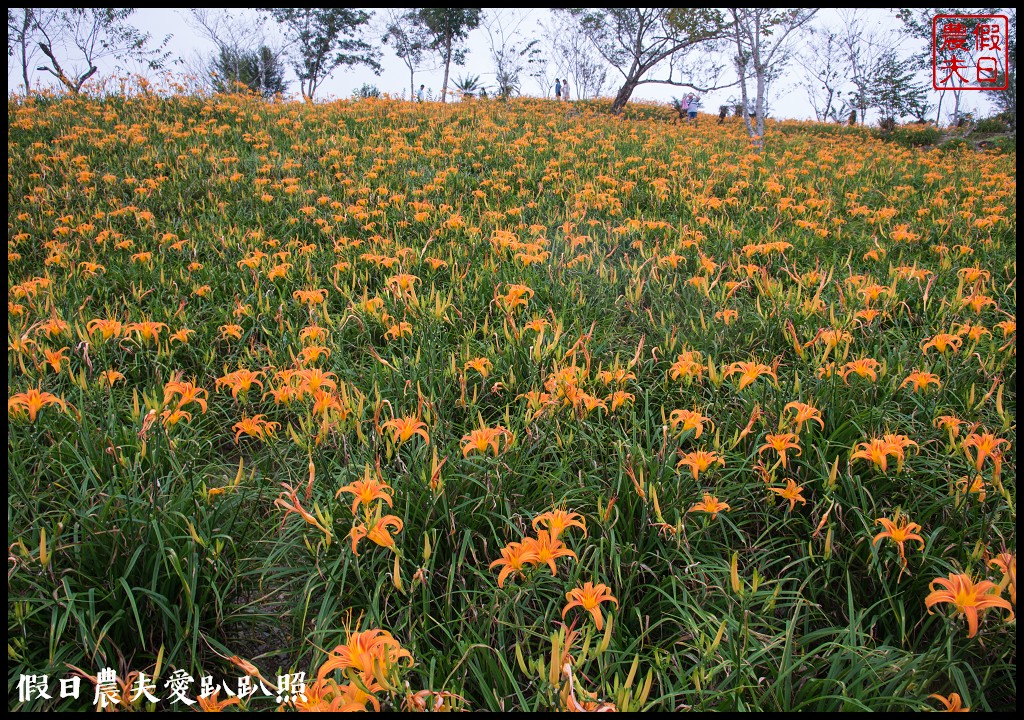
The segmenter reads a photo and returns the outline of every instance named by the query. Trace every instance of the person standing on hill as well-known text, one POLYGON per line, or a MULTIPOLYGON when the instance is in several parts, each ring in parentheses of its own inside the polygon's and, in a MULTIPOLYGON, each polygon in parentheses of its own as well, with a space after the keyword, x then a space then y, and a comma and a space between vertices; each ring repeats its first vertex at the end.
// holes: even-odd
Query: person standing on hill
POLYGON ((692 93, 688 95, 687 101, 688 103, 687 108, 689 121, 696 123, 697 115, 697 111, 699 107, 700 101, 698 96, 692 93))
POLYGON ((421 84, 416 96, 418 102, 423 102, 424 99, 425 85, 421 84))
POLYGON ((562 90, 562 86, 560 81, 557 77, 554 85, 556 100, 561 100, 562 90))
POLYGON ((563 98, 565 102, 569 102, 570 100, 569 82, 567 78, 563 79, 562 86, 563 98))

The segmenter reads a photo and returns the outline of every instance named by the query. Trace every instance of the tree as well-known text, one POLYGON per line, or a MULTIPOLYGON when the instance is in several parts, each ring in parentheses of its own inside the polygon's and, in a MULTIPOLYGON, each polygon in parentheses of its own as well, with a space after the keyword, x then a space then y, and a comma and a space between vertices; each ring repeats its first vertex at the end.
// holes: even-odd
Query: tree
POLYGON ((242 85, 266 99, 270 99, 286 91, 285 69, 278 56, 268 46, 264 45, 253 51, 238 50, 228 47, 221 47, 213 63, 211 78, 212 89, 216 92, 233 92, 237 85, 242 85))
MULTIPOLYGON (((1000 12, 998 8, 936 8, 914 9, 903 8, 896 13, 903 23, 904 29, 911 37, 917 39, 922 45, 922 50, 914 56, 919 68, 931 70, 932 56, 933 19, 937 15, 992 15, 1000 12)), ((951 92, 954 100, 954 107, 952 119, 954 125, 960 120, 960 112, 964 90, 957 87, 953 89, 940 91, 940 97, 937 107, 936 123, 940 122, 943 101, 947 92, 951 92)), ((968 66, 973 67, 976 61, 975 45, 968 43, 958 53, 959 59, 964 60, 968 66)), ((957 21, 966 29, 968 37, 972 37, 978 25, 985 21, 975 18, 965 18, 957 21)), ((958 74, 948 79, 958 85, 963 84, 958 74)))
POLYGON ((430 48, 430 39, 425 29, 418 21, 416 11, 412 10, 403 11, 396 9, 390 9, 386 18, 382 42, 391 45, 396 55, 403 61, 410 73, 410 98, 414 98, 416 94, 415 83, 415 71, 422 66, 425 54, 430 48))
POLYGON ((530 14, 511 11, 504 11, 499 9, 487 13, 483 19, 483 26, 487 34, 489 47, 495 68, 495 77, 498 95, 504 99, 521 93, 521 77, 526 65, 534 66, 541 62, 540 40, 536 39, 528 41, 520 37, 518 29, 530 14))
POLYGON ((1010 127, 1015 129, 1016 111, 1016 68, 1015 57, 1016 45, 1015 41, 1016 21, 1016 10, 1011 10, 1009 14, 1009 29, 1007 42, 1008 50, 1008 66, 1001 70, 998 80, 997 85, 1007 84, 1007 89, 988 92, 1000 114, 1004 116, 1010 127))
POLYGON ((765 101, 766 89, 779 74, 790 59, 793 48, 793 34, 813 18, 818 9, 729 8, 732 19, 732 31, 737 51, 736 64, 740 85, 742 101, 745 107, 751 108, 747 82, 751 74, 755 82, 754 124, 748 112, 744 120, 751 137, 764 137, 765 101))
POLYGON ((467 50, 460 46, 470 31, 480 26, 482 8, 421 8, 416 11, 418 21, 430 36, 430 48, 437 53, 444 64, 444 76, 441 95, 441 103, 446 101, 448 82, 451 63, 463 65, 467 50))
POLYGON ((880 125, 890 129, 908 115, 922 121, 929 110, 927 88, 915 80, 915 73, 906 67, 893 50, 883 55, 872 74, 872 80, 869 90, 869 100, 872 106, 878 109, 881 115, 880 125))
POLYGON ((216 45, 217 49, 211 56, 200 57, 195 72, 206 79, 205 87, 214 92, 232 92, 238 83, 268 99, 287 90, 284 61, 286 48, 277 38, 268 38, 263 23, 253 22, 225 11, 218 12, 193 7, 186 19, 202 35, 216 45))
POLYGON ((623 76, 623 82, 613 103, 613 113, 622 109, 640 84, 653 83, 686 87, 705 93, 716 88, 711 84, 693 82, 694 77, 717 77, 720 68, 705 62, 686 68, 684 64, 690 51, 727 37, 728 26, 721 12, 715 9, 697 8, 597 8, 567 10, 579 20, 581 30, 605 60, 623 76), (651 72, 666 65, 668 72, 667 77, 655 80, 649 76, 651 72), (674 72, 679 69, 679 79, 674 79, 674 72))
MULTIPOLYGON (((37 67, 38 71, 51 74, 67 90, 76 94, 80 92, 85 83, 99 71, 97 63, 110 57, 119 62, 140 62, 149 70, 160 70, 171 54, 164 50, 171 36, 166 36, 158 47, 150 49, 151 34, 142 32, 128 23, 128 19, 134 12, 134 8, 65 8, 61 9, 22 9, 17 27, 23 67, 23 77, 28 90, 28 43, 33 42, 46 59, 46 63, 37 67)), ((8 45, 10 55, 12 38, 9 34, 8 45)), ((11 25, 12 14, 9 10, 9 33, 11 25)))
POLYGON ((366 26, 372 16, 364 11, 345 8, 272 8, 266 10, 280 26, 286 37, 292 42, 293 54, 292 65, 298 78, 303 99, 311 103, 319 86, 339 66, 367 65, 378 75, 381 71, 379 59, 381 53, 356 35, 366 26))
POLYGON ((31 83, 30 68, 38 48, 33 38, 36 31, 36 23, 41 22, 47 23, 51 15, 32 8, 8 8, 8 57, 18 57, 26 94, 31 93, 31 83))
POLYGON ((899 38, 889 31, 873 28, 859 9, 840 11, 843 26, 838 35, 846 67, 846 72, 850 87, 842 101, 838 119, 843 122, 852 116, 862 124, 866 122, 868 110, 872 107, 871 95, 875 75, 883 59, 899 45, 899 38))
POLYGON ((835 117, 835 109, 841 100, 842 89, 846 83, 847 67, 843 60, 844 55, 839 32, 829 28, 811 28, 802 52, 794 57, 809 75, 803 83, 818 121, 825 122, 835 117))
MULTIPOLYGON (((579 17, 569 13, 558 13, 549 24, 540 24, 548 49, 548 54, 554 65, 557 78, 573 78, 576 98, 585 99, 599 96, 605 88, 608 78, 608 65, 601 55, 597 54, 587 35, 583 32, 579 17)), ((544 72, 535 74, 546 95, 553 83, 547 76, 546 67, 544 72)))

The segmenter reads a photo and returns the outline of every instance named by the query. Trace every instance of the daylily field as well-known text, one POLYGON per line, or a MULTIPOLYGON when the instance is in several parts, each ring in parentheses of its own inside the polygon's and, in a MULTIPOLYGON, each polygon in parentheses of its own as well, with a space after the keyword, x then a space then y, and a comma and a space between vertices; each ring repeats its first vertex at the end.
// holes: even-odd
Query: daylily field
POLYGON ((386 100, 270 104, 237 95, 207 98, 141 93, 103 98, 8 99, 8 643, 9 709, 133 709, 806 710, 1015 709, 1016 155, 900 148, 856 128, 771 122, 760 150, 737 119, 674 123, 672 109, 639 105, 614 118, 604 106, 531 100, 417 104, 386 100), (46 676, 50 698, 24 691, 25 675, 46 676), (60 678, 79 678, 81 697, 61 697, 60 678))

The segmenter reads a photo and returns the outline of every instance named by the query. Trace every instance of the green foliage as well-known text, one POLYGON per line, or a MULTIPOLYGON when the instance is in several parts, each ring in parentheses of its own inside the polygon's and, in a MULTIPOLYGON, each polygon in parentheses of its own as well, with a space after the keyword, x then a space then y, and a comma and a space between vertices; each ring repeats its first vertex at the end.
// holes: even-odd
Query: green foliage
POLYGON ((286 91, 285 70, 279 58, 266 45, 252 51, 236 50, 226 46, 221 48, 216 56, 211 73, 214 92, 233 92, 240 85, 268 100, 286 91))
MULTIPOLYGON (((598 50, 601 56, 620 72, 624 79, 613 105, 614 112, 618 112, 625 106, 640 80, 659 82, 649 77, 651 72, 673 57, 697 47, 724 37, 729 27, 721 10, 704 8, 576 8, 567 10, 578 20, 580 30, 598 50)), ((693 83, 701 84, 703 79, 693 78, 693 83)))
POLYGON ((996 117, 984 118, 976 122, 974 128, 974 133, 1004 133, 1010 131, 1007 123, 1001 118, 997 116, 996 117))
MULTIPOLYGON (((32 39, 46 58, 47 63, 36 68, 53 76, 64 89, 76 94, 80 92, 87 81, 98 72, 97 62, 106 58, 113 58, 120 62, 134 62, 143 64, 151 70, 160 70, 171 56, 165 49, 171 35, 166 36, 157 48, 149 47, 152 37, 131 25, 129 18, 135 12, 135 8, 66 8, 60 9, 42 8, 24 12, 24 23, 18 28, 24 40, 32 39)), ((11 27, 13 14, 9 11, 8 54, 13 55, 11 27)))
POLYGON ((962 138, 952 138, 940 144, 939 149, 945 153, 966 153, 971 150, 971 146, 969 142, 962 138))
POLYGON ((416 18, 425 31, 430 40, 430 46, 439 56, 445 66, 441 100, 446 102, 450 66, 453 62, 457 65, 464 65, 467 50, 462 44, 470 32, 479 26, 483 10, 479 8, 421 8, 416 11, 416 18))
POLYGON ((868 106, 877 108, 881 114, 883 122, 889 122, 893 126, 907 116, 922 120, 929 111, 928 99, 928 89, 915 79, 915 75, 894 52, 888 52, 880 59, 871 78, 868 94, 868 106))
POLYGON ((380 51, 356 36, 372 17, 366 11, 344 8, 273 8, 265 10, 281 27, 284 34, 293 45, 295 54, 292 64, 300 83, 300 88, 304 98, 312 100, 319 85, 336 69, 341 66, 366 65, 379 75, 381 68, 379 61, 380 51))
POLYGON ((995 139, 995 145, 998 151, 1003 154, 1016 154, 1016 148, 1015 135, 1012 136, 995 139))
POLYGON ((353 92, 353 98, 356 99, 381 98, 381 92, 374 84, 365 83, 354 91, 353 92))
POLYGON ((936 145, 941 139, 942 135, 940 131, 932 125, 928 124, 920 125, 907 125, 896 128, 886 135, 886 139, 908 148, 930 146, 936 145))
MULTIPOLYGON (((94 689, 83 680, 83 699, 18 700, 18 676, 83 673, 146 671, 164 698, 171 669, 235 681, 239 655, 267 676, 315 670, 354 629, 386 628, 413 656, 401 669, 410 691, 454 692, 473 710, 546 712, 566 707, 568 663, 579 701, 614 701, 620 710, 901 711, 936 707, 929 695, 957 692, 974 711, 1015 708, 1015 621, 1000 607, 983 611, 975 638, 953 604, 925 605, 933 579, 960 572, 999 583, 1002 574, 988 561, 1016 547, 1016 157, 911 151, 847 126, 776 122, 759 154, 740 123, 673 124, 666 104, 632 103, 612 118, 610 100, 562 104, 526 99, 445 107, 405 102, 267 103, 252 95, 170 96, 154 93, 136 97, 9 99, 8 604, 9 710, 87 709, 94 689), (534 520, 557 507, 587 521, 559 538, 576 555, 526 567, 496 584, 502 549, 535 535, 534 520), (403 523, 390 548, 359 534, 349 484, 376 473, 391 487, 380 508, 403 523), (618 603, 603 603, 604 629, 565 595, 588 581, 607 584, 618 603), (922 527, 903 555, 876 523, 898 514, 922 527), (913 440, 884 467, 855 450, 887 435, 913 440), (166 323, 156 339, 144 340, 138 327, 104 339, 94 320, 166 323), (469 432, 506 427, 498 454, 467 445, 469 432), (429 436, 397 440, 391 419, 418 417, 429 436), (293 377, 316 369, 321 394, 287 395, 293 377), (31 389, 61 398, 30 419, 22 404, 31 389), (791 430, 799 445, 783 467, 770 437, 791 430), (822 418, 794 428, 791 400, 813 404, 822 418), (941 384, 918 392, 905 382, 914 370, 935 373, 941 384), (257 416, 280 426, 262 438, 235 427, 257 416), (698 473, 679 462, 699 450, 722 458, 698 473), (184 381, 204 390, 172 424, 184 381), (975 432, 1000 440, 985 459, 965 441, 975 432), (224 378, 246 368, 260 384, 234 392, 224 378), (706 492, 731 506, 715 516, 695 508, 706 492), (745 387, 735 364, 750 362, 769 370, 745 387), (700 435, 677 421, 682 410, 707 416, 700 435), (847 363, 875 360, 877 376, 859 376, 847 363), (805 503, 779 497, 789 480, 800 485, 805 503), (937 422, 946 415, 961 422, 957 436, 937 422), (929 340, 952 336, 945 351, 929 340)), ((406 684, 375 693, 386 711, 406 701, 406 684)), ((252 709, 277 709, 261 692, 252 709)))

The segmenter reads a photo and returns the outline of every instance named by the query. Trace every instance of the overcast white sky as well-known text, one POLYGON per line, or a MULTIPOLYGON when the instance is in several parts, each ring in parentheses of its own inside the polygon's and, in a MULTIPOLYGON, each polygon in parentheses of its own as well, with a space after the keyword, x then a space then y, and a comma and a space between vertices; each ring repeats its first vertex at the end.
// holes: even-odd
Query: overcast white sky
MULTIPOLYGON (((138 9, 131 19, 134 25, 158 38, 169 34, 173 36, 167 47, 175 58, 194 63, 199 55, 212 53, 214 46, 187 21, 188 11, 183 8, 138 9)), ((384 46, 383 71, 378 77, 366 67, 338 68, 318 91, 318 99, 350 97, 353 91, 366 83, 373 84, 383 92, 396 96, 409 95, 409 75, 404 63, 393 54, 388 46, 384 46)), ((802 83, 807 73, 794 61, 772 92, 772 115, 781 118, 809 119, 815 116, 802 83)), ((484 86, 494 87, 494 75, 486 34, 482 27, 471 33, 468 43, 469 51, 465 67, 452 66, 451 75, 453 80, 464 75, 479 75, 484 86)), ((552 15, 548 9, 505 10, 505 28, 517 25, 525 38, 536 37, 539 23, 549 23, 552 15)), ((898 33, 901 28, 892 11, 867 9, 860 12, 863 20, 876 31, 898 33)), ((642 85, 633 94, 635 100, 669 101, 673 96, 683 96, 687 89, 662 85, 642 85)), ((739 95, 737 86, 709 93, 703 97, 703 111, 710 112, 739 95)), ((984 92, 966 92, 964 110, 987 114, 992 110, 984 92)), ((443 68, 416 73, 416 84, 423 83, 437 95, 442 85, 443 68)), ((840 27, 843 20, 839 10, 821 9, 812 25, 840 27)), ((20 84, 20 66, 9 57, 8 69, 9 89, 20 84)), ((533 78, 524 77, 522 88, 524 95, 541 95, 541 90, 533 78)), ((612 81, 605 93, 613 96, 618 87, 621 76, 614 69, 608 73, 612 81)), ((268 36, 273 37, 276 32, 276 24, 262 15, 268 36)), ((289 71, 290 91, 297 92, 298 84, 289 71)), ((907 55, 918 48, 908 43, 900 47, 907 55)), ((367 37, 373 44, 379 44, 380 31, 367 37)), ((33 83, 50 77, 37 71, 33 83)), ((251 18, 257 18, 257 12, 237 11, 251 18)), ((178 71, 184 71, 184 63, 172 66, 178 71)), ((939 97, 935 94, 932 100, 933 106, 939 97)), ((952 107, 948 100, 944 108, 952 107)), ((926 72, 921 79, 928 80, 926 72)))

